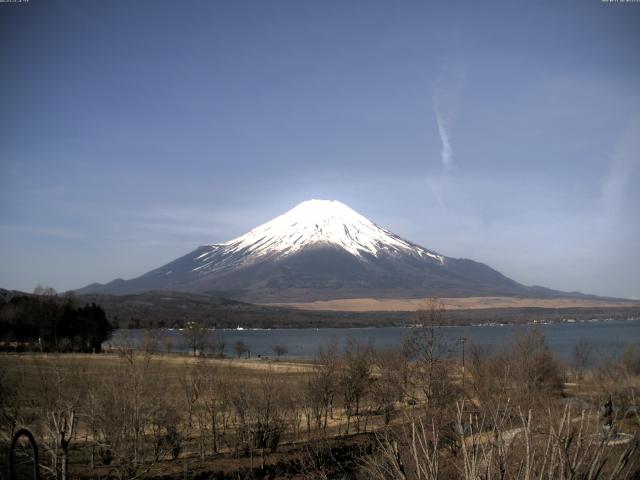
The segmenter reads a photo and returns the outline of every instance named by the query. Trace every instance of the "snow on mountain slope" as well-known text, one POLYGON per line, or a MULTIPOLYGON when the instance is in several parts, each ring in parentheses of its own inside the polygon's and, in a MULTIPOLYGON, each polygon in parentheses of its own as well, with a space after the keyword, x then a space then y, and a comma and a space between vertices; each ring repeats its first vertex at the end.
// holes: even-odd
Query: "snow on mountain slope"
POLYGON ((230 267, 231 263, 245 263, 269 256, 284 256, 291 255, 306 247, 321 245, 331 245, 339 247, 357 257, 367 254, 377 257, 380 253, 391 254, 406 254, 422 258, 427 257, 442 264, 446 260, 442 256, 406 241, 377 225, 339 201, 323 200, 307 200, 271 221, 259 226, 242 236, 222 244, 210 245, 210 249, 196 258, 201 264, 194 271, 212 271, 230 267), (219 262, 221 253, 226 257, 226 261, 219 262))
POLYGON ((338 201, 309 200, 242 236, 221 244, 205 245, 162 266, 130 280, 117 279, 106 284, 92 284, 76 292, 125 294, 157 290, 169 290, 204 293, 255 302, 309 301, 345 298, 421 298, 429 296, 567 296, 562 292, 524 286, 486 265, 472 260, 446 257, 405 240, 377 225, 338 201))

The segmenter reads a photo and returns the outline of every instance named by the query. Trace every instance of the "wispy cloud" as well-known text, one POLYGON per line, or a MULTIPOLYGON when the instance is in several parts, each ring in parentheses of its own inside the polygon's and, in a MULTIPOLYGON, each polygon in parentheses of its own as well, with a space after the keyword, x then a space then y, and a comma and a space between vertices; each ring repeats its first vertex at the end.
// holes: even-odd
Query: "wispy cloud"
POLYGON ((622 132, 613 149, 610 161, 608 174, 603 184, 602 191, 602 208, 601 227, 608 232, 617 222, 626 203, 628 188, 637 180, 636 176, 640 171, 640 114, 638 114, 626 129, 622 132))
POLYGON ((455 165, 451 138, 451 133, 453 124, 458 107, 460 91, 462 87, 464 75, 460 68, 445 66, 441 70, 433 85, 433 100, 435 116, 442 145, 441 148, 441 160, 445 169, 450 169, 455 165))
POLYGON ((441 139, 442 143, 441 154, 441 159, 444 166, 446 168, 453 166, 453 153, 447 127, 445 127, 445 122, 441 115, 436 111, 436 116, 439 132, 441 139))
POLYGON ((243 230, 243 226, 238 224, 238 219, 229 213, 216 211, 212 213, 212 208, 204 208, 197 206, 186 206, 178 207, 167 206, 130 212, 121 212, 109 225, 109 237, 118 241, 127 240, 133 240, 153 243, 182 244, 189 246, 230 240, 232 234, 243 230))
POLYGON ((446 179, 442 176, 432 176, 427 179, 427 184, 430 191, 440 208, 446 207, 444 199, 444 192, 446 179))
POLYGON ((24 225, 18 225, 0 224, 0 232, 24 234, 48 237, 52 237, 68 239, 73 239, 86 238, 85 234, 62 227, 48 227, 24 225))

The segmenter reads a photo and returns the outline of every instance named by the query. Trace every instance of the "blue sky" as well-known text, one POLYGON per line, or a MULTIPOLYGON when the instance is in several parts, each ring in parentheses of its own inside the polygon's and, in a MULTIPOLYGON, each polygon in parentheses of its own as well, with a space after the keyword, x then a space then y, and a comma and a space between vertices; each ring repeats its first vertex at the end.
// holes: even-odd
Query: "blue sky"
POLYGON ((39 282, 63 290, 98 281, 134 277, 204 244, 228 240, 310 198, 338 199, 399 235, 448 256, 474 258, 523 283, 607 295, 640 298, 640 3, 604 3, 598 0, 533 2, 251 1, 33 1, 0 6, 0 287, 30 290, 39 282))

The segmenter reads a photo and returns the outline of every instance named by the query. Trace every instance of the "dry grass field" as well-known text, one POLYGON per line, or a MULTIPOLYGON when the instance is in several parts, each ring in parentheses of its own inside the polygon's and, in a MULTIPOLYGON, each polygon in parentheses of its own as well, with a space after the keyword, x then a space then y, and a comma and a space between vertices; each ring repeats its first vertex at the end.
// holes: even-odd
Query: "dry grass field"
MULTIPOLYGON (((245 378, 259 377, 261 372, 270 371, 283 375, 287 375, 309 371, 310 367, 309 363, 283 361, 251 359, 225 358, 198 358, 181 354, 154 354, 150 356, 157 370, 162 371, 164 379, 170 384, 175 383, 184 370, 185 366, 200 364, 221 368, 233 375, 245 378)), ((117 353, 103 354, 98 355, 77 353, 69 354, 41 353, 28 353, 24 354, 0 354, 0 358, 6 371, 14 375, 33 380, 37 378, 36 371, 41 368, 50 368, 57 366, 64 368, 71 366, 82 368, 89 375, 99 377, 121 362, 121 358, 117 353)), ((29 389, 32 385, 28 383, 25 387, 29 389)))
POLYGON ((415 335, 403 349, 379 351, 353 340, 342 353, 327 344, 310 363, 276 360, 209 358, 128 350, 104 354, 57 354, 32 353, 0 354, 0 473, 5 479, 9 438, 20 427, 30 428, 37 440, 44 479, 95 478, 130 480, 146 478, 290 479, 365 478, 370 480, 407 479, 479 480, 486 477, 472 473, 489 470, 492 478, 503 470, 516 480, 527 478, 525 467, 538 478, 574 478, 559 476, 560 471, 593 469, 602 473, 583 478, 636 478, 640 473, 640 411, 636 394, 640 389, 640 347, 631 348, 623 359, 603 365, 562 366, 553 358, 542 335, 534 329, 494 353, 470 347, 464 379, 457 359, 433 355, 440 347, 436 328, 415 329, 415 335), (611 397, 611 413, 602 415, 602 406, 611 397), (417 470, 431 473, 416 476, 417 470))
MULTIPOLYGON (((467 297, 463 298, 439 298, 446 310, 463 310, 497 308, 525 308, 529 307, 550 308, 581 308, 604 307, 626 307, 636 305, 638 302, 564 298, 549 299, 514 297, 467 297)), ((304 303, 287 303, 269 304, 275 306, 283 306, 315 311, 375 312, 380 311, 393 312, 404 311, 409 312, 427 309, 430 305, 431 298, 404 299, 400 298, 376 299, 372 298, 345 299, 308 302, 304 303)))
MULTIPOLYGON (((16 427, 26 425, 34 432, 46 464, 52 465, 51 454, 57 459, 59 468, 60 445, 57 439, 58 424, 51 424, 54 419, 66 419, 74 412, 76 422, 67 458, 74 477, 102 477, 115 478, 142 477, 183 476, 185 470, 200 474, 207 471, 222 475, 250 471, 258 466, 264 475, 273 468, 289 470, 300 461, 316 461, 308 456, 307 441, 314 437, 321 437, 349 456, 356 438, 346 441, 337 439, 348 431, 346 425, 350 421, 351 436, 383 426, 382 416, 363 404, 361 414, 346 413, 343 406, 336 404, 320 426, 305 398, 315 388, 312 383, 314 367, 311 363, 271 360, 224 358, 198 358, 178 354, 164 355, 130 351, 104 354, 66 354, 38 353, 0 354, 0 414, 16 421, 16 427), (212 418, 216 424, 217 446, 212 450, 213 435, 212 418), (135 450, 143 460, 133 460, 128 454, 135 450), (115 458, 103 465, 105 451, 115 458), (170 445, 179 449, 176 457, 172 455, 170 445), (153 453, 158 447, 160 454, 156 459, 153 453)), ((8 443, 6 425, 0 425, 0 474, 6 475, 6 450, 8 443)), ((337 386, 337 376, 330 384, 337 386)))

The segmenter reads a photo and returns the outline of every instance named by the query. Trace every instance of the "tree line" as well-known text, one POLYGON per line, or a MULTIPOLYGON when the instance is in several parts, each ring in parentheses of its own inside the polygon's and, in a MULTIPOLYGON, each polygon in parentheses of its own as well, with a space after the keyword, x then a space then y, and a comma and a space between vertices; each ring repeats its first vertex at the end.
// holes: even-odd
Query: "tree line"
POLYGON ((0 347, 5 350, 33 350, 51 352, 101 352, 102 343, 110 337, 114 329, 106 316, 104 309, 94 303, 81 306, 76 304, 72 296, 60 297, 56 295, 54 290, 38 287, 33 295, 18 295, 0 303, 0 347))

